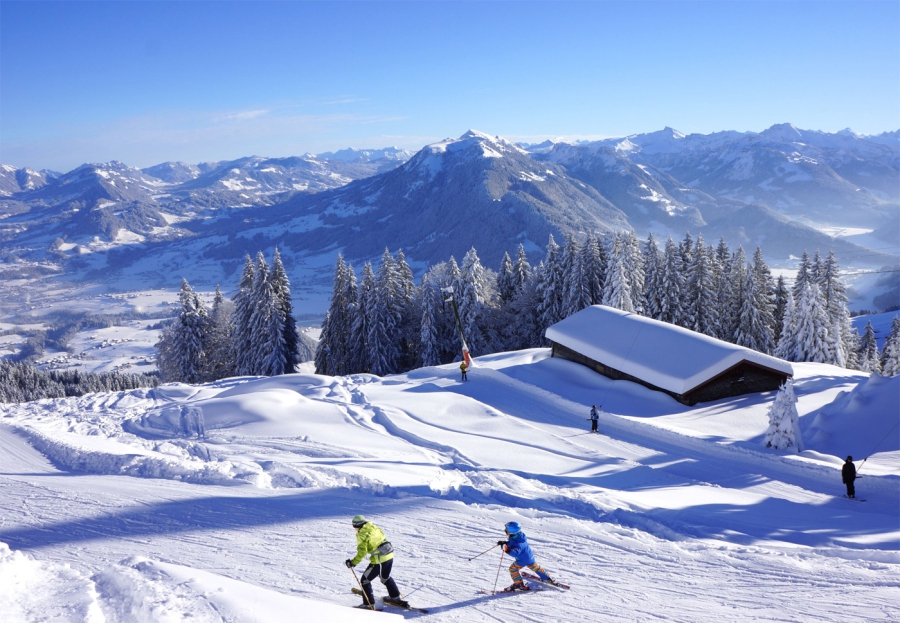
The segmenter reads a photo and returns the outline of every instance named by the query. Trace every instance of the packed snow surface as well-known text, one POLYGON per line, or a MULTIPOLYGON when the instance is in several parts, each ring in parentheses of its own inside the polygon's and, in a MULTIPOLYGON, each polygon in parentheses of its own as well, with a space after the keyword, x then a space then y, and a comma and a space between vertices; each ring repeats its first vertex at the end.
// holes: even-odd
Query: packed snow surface
POLYGON ((547 338, 603 364, 677 394, 683 394, 745 360, 790 375, 794 373, 790 363, 764 354, 674 325, 602 305, 593 305, 549 327, 546 332, 547 338))
POLYGON ((201 386, 180 385, 0 407, 0 621, 297 621, 358 621, 424 617, 436 621, 882 621, 895 619, 900 596, 900 440, 897 379, 880 379, 822 364, 795 364, 794 379, 806 451, 796 454, 767 450, 762 441, 774 392, 741 396, 688 408, 638 384, 607 379, 578 364, 550 357, 547 348, 478 357, 466 383, 459 383, 456 365, 426 368, 391 377, 294 375, 272 378, 235 378, 201 386), (350 518, 359 512, 382 527, 397 551, 393 575, 407 599, 429 615, 386 608, 382 615, 350 608, 361 600, 349 591, 357 583, 342 562, 356 551, 350 518), (502 525, 511 519, 523 525, 541 566, 572 589, 496 596, 480 592, 509 585, 509 558, 496 549, 469 561, 503 537, 502 525), (862 502, 843 499, 840 465, 849 452, 866 461, 856 488, 862 502), (599 435, 588 433, 590 404, 602 404, 599 435))

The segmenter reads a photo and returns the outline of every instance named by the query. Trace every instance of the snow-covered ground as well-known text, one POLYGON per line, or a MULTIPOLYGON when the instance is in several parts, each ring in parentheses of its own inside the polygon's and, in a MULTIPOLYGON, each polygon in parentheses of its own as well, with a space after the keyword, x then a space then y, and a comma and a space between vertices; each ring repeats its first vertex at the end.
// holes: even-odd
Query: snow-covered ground
POLYGON ((818 364, 795 364, 795 387, 806 449, 801 455, 770 451, 761 445, 774 392, 730 398, 689 408, 637 384, 607 379, 571 362, 550 358, 546 348, 480 357, 465 384, 452 364, 389 377, 291 375, 282 377, 229 379, 205 386, 168 385, 156 389, 0 406, 0 543, 0 603, 0 621, 279 621, 303 617, 318 621, 388 620, 384 616, 351 609, 360 599, 348 592, 356 583, 342 561, 355 551, 350 517, 363 513, 383 528, 397 550, 394 576, 410 603, 431 610, 429 615, 393 610, 394 616, 445 621, 895 621, 900 596, 900 378, 885 379, 818 364), (573 589, 493 596, 478 592, 511 581, 498 549, 468 561, 494 544, 509 520, 521 522, 543 567, 573 589), (839 469, 846 453, 866 462, 857 485, 860 502, 844 499, 839 469), (599 436, 587 433, 590 404, 603 404, 599 436))

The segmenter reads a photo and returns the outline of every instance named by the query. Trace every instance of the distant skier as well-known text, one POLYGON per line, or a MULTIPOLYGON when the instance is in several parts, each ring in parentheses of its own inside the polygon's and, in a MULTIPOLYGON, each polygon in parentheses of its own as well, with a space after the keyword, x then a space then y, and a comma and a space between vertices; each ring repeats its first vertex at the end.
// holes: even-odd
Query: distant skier
POLYGON ((598 433, 598 424, 599 414, 596 405, 593 405, 590 412, 591 428, 591 432, 598 433))
POLYGON ((467 381, 467 371, 468 367, 465 361, 463 361, 460 366, 461 374, 461 382, 463 381, 467 381))
POLYGON ((854 482, 857 477, 855 466, 853 462, 852 456, 848 456, 845 463, 842 468, 842 479, 847 489, 847 497, 851 499, 855 499, 855 486, 854 482))
POLYGON ((395 582, 391 576, 391 571, 394 557, 392 545, 386 538, 382 530, 372 523, 367 521, 363 515, 355 515, 352 520, 352 526, 356 529, 357 553, 353 559, 347 559, 344 564, 351 569, 361 562, 366 555, 370 555, 369 564, 361 576, 361 583, 365 596, 360 608, 367 608, 375 603, 371 582, 376 576, 384 584, 390 596, 383 599, 386 603, 393 604, 407 609, 410 605, 401 598, 400 592, 395 582))
POLYGON ((498 545, 502 546, 505 552, 514 557, 516 561, 508 568, 514 584, 503 590, 507 592, 530 590, 524 582, 520 573, 521 569, 526 567, 534 571, 544 582, 553 583, 553 581, 543 568, 536 563, 534 555, 525 535, 517 522, 507 522, 504 530, 510 539, 498 541, 498 545))

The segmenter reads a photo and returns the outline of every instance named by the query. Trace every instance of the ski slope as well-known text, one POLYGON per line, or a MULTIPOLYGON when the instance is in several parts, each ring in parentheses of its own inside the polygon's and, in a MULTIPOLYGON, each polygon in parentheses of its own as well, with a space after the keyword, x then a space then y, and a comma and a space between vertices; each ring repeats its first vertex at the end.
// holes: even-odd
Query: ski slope
POLYGON ((821 364, 795 364, 795 386, 807 450, 799 455, 766 450, 761 443, 774 393, 746 395, 687 408, 665 395, 626 381, 612 381, 574 363, 550 358, 546 348, 480 357, 462 384, 455 365, 426 368, 391 377, 299 375, 230 379, 203 386, 181 385, 0 407, 0 543, 0 602, 0 621, 296 621, 298 613, 317 622, 420 618, 438 621, 880 621, 896 619, 900 595, 900 378, 880 379, 821 364), (342 562, 356 550, 350 518, 360 512, 383 528, 397 550, 394 576, 408 601, 430 611, 427 615, 387 608, 381 615, 353 609, 355 581, 342 562), (508 559, 496 549, 468 562, 503 536, 502 525, 511 519, 522 523, 541 565, 573 590, 491 596, 478 591, 509 585, 508 559), (844 499, 839 470, 846 452, 867 460, 856 487, 860 502, 844 499), (602 405, 599 436, 588 433, 590 404, 602 405))

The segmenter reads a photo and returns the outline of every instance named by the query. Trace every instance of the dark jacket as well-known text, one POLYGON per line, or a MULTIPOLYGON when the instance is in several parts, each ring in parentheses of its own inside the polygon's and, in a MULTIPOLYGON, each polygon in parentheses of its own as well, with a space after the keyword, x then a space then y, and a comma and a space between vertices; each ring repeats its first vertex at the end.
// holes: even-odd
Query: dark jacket
POLYGON ((853 463, 848 461, 843 465, 842 470, 842 480, 844 484, 852 482, 856 479, 856 469, 853 463))

